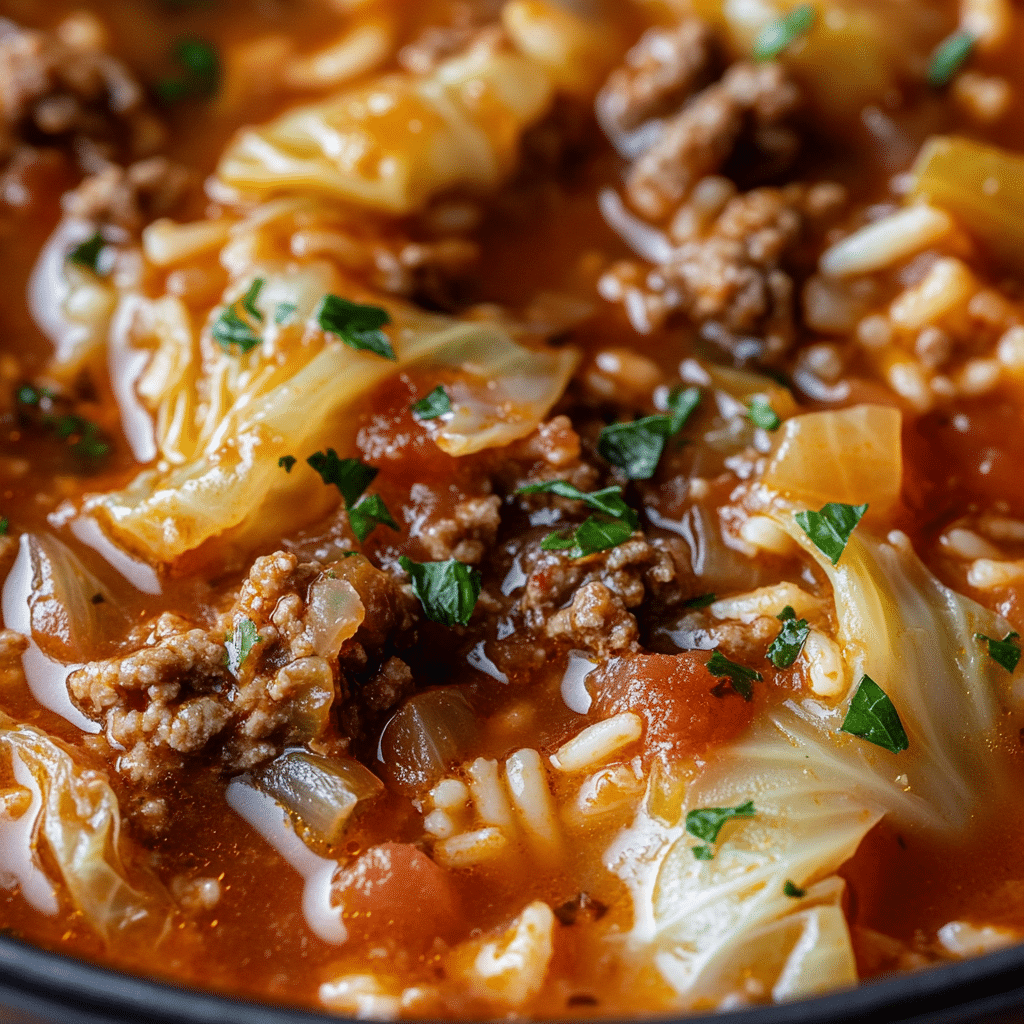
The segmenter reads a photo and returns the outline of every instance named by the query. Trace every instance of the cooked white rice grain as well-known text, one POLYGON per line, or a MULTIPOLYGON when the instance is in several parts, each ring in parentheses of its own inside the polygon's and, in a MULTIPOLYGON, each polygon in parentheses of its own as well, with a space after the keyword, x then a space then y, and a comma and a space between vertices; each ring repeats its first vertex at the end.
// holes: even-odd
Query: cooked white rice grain
POLYGON ((611 755, 639 739, 643 731, 643 723, 639 716, 632 712, 624 712, 587 727, 560 747, 550 760, 555 769, 565 772, 577 772, 591 769, 609 759, 611 755))
POLYGON ((501 830, 493 826, 441 839, 434 844, 433 854, 438 863, 447 868, 463 868, 486 862, 499 855, 507 847, 507 839, 501 830))

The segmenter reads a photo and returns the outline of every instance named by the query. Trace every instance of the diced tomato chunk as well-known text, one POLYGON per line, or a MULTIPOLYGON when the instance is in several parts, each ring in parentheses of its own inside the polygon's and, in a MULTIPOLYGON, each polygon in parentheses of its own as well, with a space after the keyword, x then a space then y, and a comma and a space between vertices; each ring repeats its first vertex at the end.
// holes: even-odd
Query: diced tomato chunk
POLYGON ((714 676, 705 668, 709 653, 693 651, 675 655, 651 654, 616 659, 607 665, 593 684, 596 711, 603 716, 632 710, 645 720, 644 751, 647 758, 657 757, 669 762, 700 754, 735 737, 747 727, 753 716, 755 701, 747 701, 731 689, 728 682, 714 676))
POLYGON ((336 878, 333 897, 344 905, 344 920, 352 939, 375 940, 391 937, 405 948, 426 948, 437 935, 449 942, 464 931, 465 923, 458 895, 447 872, 412 844, 387 842, 372 848, 363 854, 336 878))

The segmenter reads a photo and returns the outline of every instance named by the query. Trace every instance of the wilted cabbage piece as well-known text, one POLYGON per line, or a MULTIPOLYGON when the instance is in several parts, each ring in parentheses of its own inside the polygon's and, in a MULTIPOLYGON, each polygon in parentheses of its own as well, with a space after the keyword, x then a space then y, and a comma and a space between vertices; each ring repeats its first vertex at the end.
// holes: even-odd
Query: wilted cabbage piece
POLYGON ((857 981, 850 937, 839 903, 843 882, 834 874, 876 822, 887 814, 900 828, 925 830, 951 838, 978 824, 979 807, 995 817, 1014 797, 1003 739, 1020 725, 1021 711, 1006 674, 971 637, 984 626, 996 633, 1007 628, 1003 619, 942 585, 915 556, 906 538, 896 532, 882 542, 858 528, 837 567, 815 548, 795 523, 792 503, 775 498, 769 507, 772 518, 813 556, 833 584, 838 638, 845 662, 846 691, 834 700, 794 699, 773 709, 739 741, 718 749, 688 788, 677 815, 700 808, 754 804, 755 815, 728 820, 708 856, 680 824, 666 832, 651 896, 641 903, 636 939, 687 1006, 741 988, 750 977, 775 1000, 808 995, 857 981), (909 737, 909 748, 896 754, 839 731, 859 681, 867 673, 890 696, 909 737), (794 887, 806 890, 804 897, 790 895, 794 887))
MULTIPOLYGON (((437 441, 447 452, 462 455, 528 435, 560 396, 578 361, 574 350, 529 348, 515 340, 503 325, 478 321, 464 324, 393 300, 380 300, 346 282, 330 262, 313 260, 302 263, 283 260, 240 264, 240 274, 200 327, 180 299, 169 295, 154 300, 135 295, 125 297, 119 321, 128 326, 115 342, 137 353, 150 350, 149 363, 137 382, 134 401, 141 403, 155 424, 153 447, 160 461, 120 491, 92 497, 87 506, 121 545, 157 562, 169 562, 226 532, 239 544, 274 538, 327 512, 336 497, 308 472, 285 473, 278 464, 284 456, 303 458, 326 447, 344 447, 355 433, 345 414, 355 402, 385 378, 415 366, 436 366, 449 383, 453 414, 437 424, 437 441), (325 295, 343 295, 387 309, 390 322, 387 330, 397 361, 354 348, 320 326, 316 313, 325 295), (247 326, 256 342, 238 346, 217 329, 228 311, 247 326)), ((240 244, 252 237, 243 221, 234 240, 240 244)), ((274 216, 274 210, 262 210, 253 220, 274 216)), ((230 263, 235 257, 226 249, 221 258, 230 263)))
POLYGON ((295 108, 261 128, 243 131, 227 149, 217 169, 218 179, 241 199, 261 199, 272 195, 301 193, 326 195, 392 214, 408 214, 420 209, 433 194, 459 185, 484 190, 497 186, 513 167, 522 131, 545 112, 554 96, 550 75, 542 63, 490 39, 438 65, 429 76, 393 73, 349 89, 324 102, 295 108))
POLYGON ((27 848, 16 853, 19 860, 38 874, 58 883, 86 924, 108 943, 135 942, 153 946, 171 931, 174 905, 156 878, 137 870, 130 881, 125 865, 120 813, 117 798, 101 773, 79 767, 69 753, 38 729, 0 714, 0 770, 32 792, 32 800, 25 814, 33 816, 29 829, 19 830, 27 848), (55 868, 60 878, 52 877, 55 868))

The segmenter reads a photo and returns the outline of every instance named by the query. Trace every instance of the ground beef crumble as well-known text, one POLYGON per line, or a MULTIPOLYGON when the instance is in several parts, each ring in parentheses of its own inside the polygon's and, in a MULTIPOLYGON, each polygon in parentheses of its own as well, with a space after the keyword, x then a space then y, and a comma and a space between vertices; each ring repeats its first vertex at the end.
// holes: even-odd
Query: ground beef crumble
POLYGON ((149 785, 169 777, 187 757, 206 754, 228 771, 246 770, 278 754, 286 745, 311 742, 336 751, 346 747, 345 731, 340 736, 331 717, 332 704, 340 706, 343 720, 354 720, 346 705, 362 700, 374 711, 385 710, 410 690, 411 674, 399 657, 383 657, 391 634, 396 628, 408 633, 413 621, 407 598, 396 583, 359 556, 326 569, 314 562, 300 563, 294 554, 281 552, 257 558, 232 607, 208 630, 167 612, 133 636, 134 653, 88 664, 69 678, 70 693, 84 713, 103 724, 108 742, 119 752, 115 768, 131 782, 149 785), (334 660, 318 655, 307 600, 309 585, 326 574, 346 579, 355 589, 364 607, 364 623, 334 660), (254 623, 260 639, 234 674, 229 667, 225 639, 244 618, 254 623), (369 676, 364 698, 352 675, 369 676))

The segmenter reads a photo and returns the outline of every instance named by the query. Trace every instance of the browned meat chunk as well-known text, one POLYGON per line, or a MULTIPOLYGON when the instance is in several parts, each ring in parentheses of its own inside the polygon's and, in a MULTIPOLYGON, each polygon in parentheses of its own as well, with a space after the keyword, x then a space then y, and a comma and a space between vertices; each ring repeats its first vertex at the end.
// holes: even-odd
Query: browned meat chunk
POLYGON ((66 22, 64 36, 21 28, 9 21, 0 20, 0 160, 9 157, 18 144, 47 145, 68 143, 87 168, 105 159, 131 159, 153 154, 163 143, 166 131, 148 107, 142 88, 124 65, 101 49, 88 26, 66 22))
POLYGON ((135 233, 156 218, 168 214, 182 195, 188 180, 188 172, 163 157, 152 157, 124 167, 111 163, 87 178, 75 189, 63 196, 64 209, 70 216, 100 223, 115 225, 135 233))
POLYGON ((787 151, 789 156, 795 155, 797 137, 783 124, 799 104, 800 94, 780 64, 774 63, 757 65, 741 62, 732 66, 721 80, 702 91, 668 123, 657 142, 635 162, 628 175, 626 189, 628 199, 637 211, 652 220, 664 219, 683 202, 696 182, 703 177, 719 170, 733 151, 744 132, 748 132, 757 147, 776 156, 787 151))
POLYGON ((707 26, 699 20, 691 18, 671 27, 659 26, 649 29, 626 55, 623 65, 611 74, 598 99, 599 116, 610 131, 631 132, 647 120, 664 115, 675 109, 693 92, 709 80, 713 61, 713 41, 707 26))

